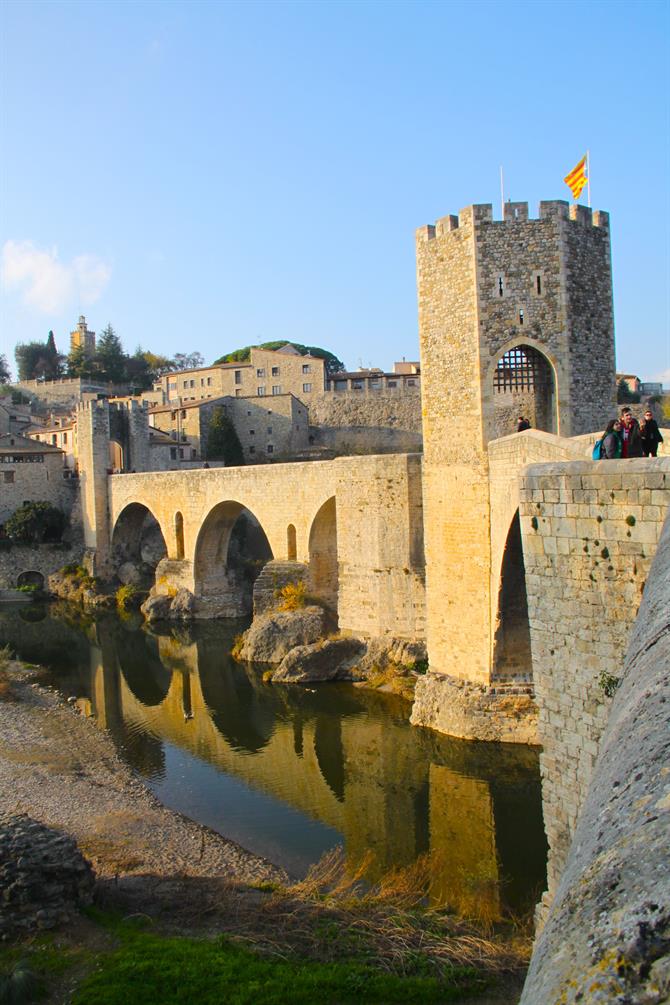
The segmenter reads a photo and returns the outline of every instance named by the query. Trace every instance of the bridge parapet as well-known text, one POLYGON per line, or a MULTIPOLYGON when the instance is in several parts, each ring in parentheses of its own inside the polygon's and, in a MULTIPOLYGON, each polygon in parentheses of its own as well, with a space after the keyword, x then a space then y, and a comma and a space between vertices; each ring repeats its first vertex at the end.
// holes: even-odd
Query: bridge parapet
POLYGON ((586 792, 611 703, 608 694, 622 665, 631 629, 670 503, 670 458, 643 458, 608 462, 579 461, 529 466, 520 478, 520 511, 535 692, 539 709, 539 737, 544 749, 541 758, 545 825, 550 847, 547 902, 554 892, 586 792))

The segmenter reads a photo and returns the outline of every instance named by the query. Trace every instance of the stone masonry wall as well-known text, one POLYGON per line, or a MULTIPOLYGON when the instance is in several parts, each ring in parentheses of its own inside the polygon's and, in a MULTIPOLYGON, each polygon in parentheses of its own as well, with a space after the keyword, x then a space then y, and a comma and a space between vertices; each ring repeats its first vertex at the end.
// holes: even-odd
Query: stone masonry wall
POLYGON ((420 392, 418 388, 410 392, 339 392, 315 397, 309 402, 310 432, 313 436, 315 445, 329 448, 340 454, 374 454, 392 452, 419 452, 422 448, 422 425, 420 392))
POLYGON ((484 445, 481 408, 479 346, 477 336, 476 272, 473 224, 478 206, 462 210, 459 218, 449 216, 417 231, 416 242, 424 454, 423 494, 424 498, 427 607, 427 642, 432 671, 486 683, 489 678, 490 636, 490 569, 488 461, 484 445))
POLYGON ((522 998, 523 1005, 554 1002, 572 1003, 657 1005, 670 999, 670 872, 668 865, 670 790, 668 783, 668 762, 670 747, 670 520, 666 520, 623 665, 622 682, 614 697, 591 783, 580 815, 568 860, 546 923, 535 946, 522 998))
POLYGON ((335 498, 339 590, 338 605, 340 629, 366 635, 390 635, 411 639, 423 639, 425 630, 423 563, 423 530, 421 484, 421 457, 414 455, 388 455, 380 457, 340 458, 328 461, 168 472, 116 475, 108 478, 111 527, 128 504, 136 502, 146 506, 160 523, 170 559, 176 559, 175 514, 182 513, 185 554, 180 564, 179 584, 194 590, 200 533, 207 516, 218 504, 228 501, 248 508, 263 527, 275 560, 289 559, 289 539, 295 540, 295 559, 300 562, 310 562, 310 534, 319 511, 330 499, 335 498))
POLYGON ((562 872, 578 815, 586 795, 610 703, 603 686, 608 674, 618 678, 629 637, 670 500, 670 459, 637 459, 602 462, 579 461, 529 466, 521 476, 520 508, 535 689, 540 714, 539 729, 543 752, 541 759, 545 827, 550 848, 546 904, 551 900, 562 872))
POLYGON ((18 584, 18 577, 25 572, 38 572, 43 575, 46 584, 50 575, 58 571, 66 564, 80 562, 82 557, 83 549, 80 542, 71 548, 60 545, 47 544, 28 546, 14 545, 8 549, 0 548, 0 589, 14 589, 18 584))
POLYGON ((69 514, 74 504, 78 483, 75 479, 64 478, 63 455, 46 453, 42 462, 27 462, 1 465, 0 476, 0 523, 4 522, 25 501, 46 501, 69 514), (3 474, 12 471, 14 476, 11 482, 4 482, 3 474))

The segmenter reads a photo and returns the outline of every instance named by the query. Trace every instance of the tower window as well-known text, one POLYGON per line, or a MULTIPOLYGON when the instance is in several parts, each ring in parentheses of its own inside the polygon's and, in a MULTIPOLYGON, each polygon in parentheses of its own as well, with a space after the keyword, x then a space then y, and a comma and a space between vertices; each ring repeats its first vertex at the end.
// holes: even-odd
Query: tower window
POLYGON ((503 298, 504 292, 504 288, 503 277, 499 275, 498 281, 498 285, 499 297, 503 298))
POLYGON ((519 311, 519 324, 522 325, 524 324, 524 311, 522 307, 519 311))
POLYGON ((541 276, 538 274, 536 277, 536 290, 538 295, 541 295, 542 291, 542 285, 541 276))

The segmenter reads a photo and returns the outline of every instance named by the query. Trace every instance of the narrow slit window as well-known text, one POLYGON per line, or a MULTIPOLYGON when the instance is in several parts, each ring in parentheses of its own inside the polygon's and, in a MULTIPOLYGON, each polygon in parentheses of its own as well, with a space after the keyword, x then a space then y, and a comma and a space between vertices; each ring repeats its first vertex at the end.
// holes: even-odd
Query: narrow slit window
POLYGON ((519 313, 519 324, 522 325, 524 324, 524 310, 520 308, 519 313))
POLYGON ((504 292, 503 277, 499 275, 498 283, 499 297, 503 298, 504 292))
POLYGON ((542 291, 542 285, 541 276, 538 274, 536 277, 536 290, 538 295, 541 295, 542 291))

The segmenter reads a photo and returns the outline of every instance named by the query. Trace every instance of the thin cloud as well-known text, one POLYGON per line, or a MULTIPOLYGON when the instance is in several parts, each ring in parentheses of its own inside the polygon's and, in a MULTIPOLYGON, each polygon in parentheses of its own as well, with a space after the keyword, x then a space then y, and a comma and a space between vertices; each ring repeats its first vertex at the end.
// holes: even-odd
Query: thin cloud
POLYGON ((663 383, 663 387, 670 386, 670 368, 669 368, 655 375, 654 381, 663 383))
POLYGON ((19 292, 25 304, 45 314, 61 314, 77 300, 87 306, 98 300, 111 279, 111 267, 95 255, 85 254, 74 257, 70 262, 59 261, 57 248, 43 249, 36 246, 33 242, 8 240, 3 246, 0 273, 3 289, 19 292))

